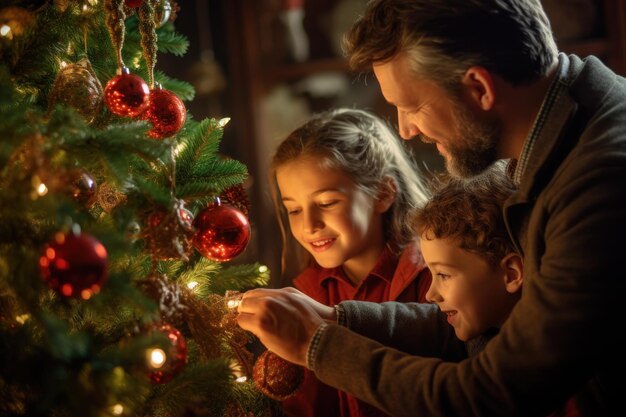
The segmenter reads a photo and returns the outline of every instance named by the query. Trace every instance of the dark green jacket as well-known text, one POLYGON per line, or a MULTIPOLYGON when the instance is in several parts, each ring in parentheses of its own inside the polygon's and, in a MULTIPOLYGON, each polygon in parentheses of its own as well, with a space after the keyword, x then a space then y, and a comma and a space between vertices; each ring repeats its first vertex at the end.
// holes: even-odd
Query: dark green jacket
POLYGON ((351 330, 333 324, 323 333, 314 365, 318 379, 349 392, 396 416, 547 416, 575 392, 582 415, 597 417, 624 415, 622 396, 626 395, 626 246, 623 242, 626 237, 626 80, 614 74, 593 56, 583 60, 575 56, 561 56, 567 66, 567 76, 559 81, 568 85, 565 95, 561 95, 533 149, 529 164, 521 180, 520 189, 505 205, 505 217, 511 232, 524 254, 525 278, 523 295, 498 335, 491 340, 479 355, 459 362, 408 355, 356 334, 361 333, 381 342, 401 346, 402 350, 428 356, 410 343, 419 343, 420 326, 416 326, 415 315, 424 316, 426 307, 416 305, 343 303, 351 330))

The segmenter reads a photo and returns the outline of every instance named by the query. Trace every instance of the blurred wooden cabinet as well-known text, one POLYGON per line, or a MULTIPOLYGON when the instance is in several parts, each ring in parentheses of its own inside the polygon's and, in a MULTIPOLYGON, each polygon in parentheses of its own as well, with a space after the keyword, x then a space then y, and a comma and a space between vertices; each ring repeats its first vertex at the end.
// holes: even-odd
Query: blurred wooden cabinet
POLYGON ((619 74, 626 75, 626 2, 621 0, 555 0, 551 1, 543 0, 546 4, 546 12, 548 12, 559 47, 562 51, 576 54, 582 57, 590 55, 594 55, 598 57, 619 74), (560 38, 559 31, 563 32, 560 38))
MULTIPOLYGON (((304 115, 340 105, 356 106, 370 109, 386 116, 395 124, 395 113, 379 96, 373 76, 357 76, 349 73, 346 61, 341 57, 339 44, 342 31, 348 28, 365 5, 365 0, 232 0, 224 1, 212 0, 208 3, 219 14, 213 20, 213 39, 223 41, 222 49, 228 76, 228 103, 226 108, 233 121, 227 130, 225 139, 235 141, 238 157, 249 167, 254 183, 249 189, 253 210, 251 219, 256 228, 252 254, 274 270, 272 286, 289 285, 289 277, 279 278, 280 262, 280 235, 269 200, 266 176, 267 163, 280 136, 301 123, 304 115), (308 43, 304 61, 302 51, 294 52, 293 35, 287 22, 286 11, 290 6, 302 4, 304 14, 295 17, 295 29, 302 29, 308 43), (325 75, 331 89, 336 88, 335 94, 312 94, 302 83, 312 84, 325 75), (347 77, 348 91, 344 90, 340 81, 334 88, 332 82, 342 76, 347 77), (267 110, 273 106, 279 117, 272 117, 267 110), (302 105, 306 109, 301 112, 294 111, 302 105)), ((561 51, 584 56, 592 54, 603 60, 618 73, 626 75, 626 0, 543 0, 561 51)), ((436 168, 438 157, 432 148, 415 143, 415 153, 436 168)))

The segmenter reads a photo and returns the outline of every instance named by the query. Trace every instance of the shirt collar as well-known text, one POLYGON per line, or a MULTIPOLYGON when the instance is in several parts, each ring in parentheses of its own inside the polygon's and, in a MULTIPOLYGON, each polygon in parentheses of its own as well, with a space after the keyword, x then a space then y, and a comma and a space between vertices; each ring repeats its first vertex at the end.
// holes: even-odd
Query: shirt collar
POLYGON ((514 164, 514 169, 512 178, 515 184, 519 185, 528 164, 532 151, 537 139, 540 135, 543 128, 559 97, 567 88, 567 84, 561 81, 565 79, 569 67, 567 57, 561 52, 558 58, 559 62, 556 75, 552 81, 543 101, 530 133, 526 139, 520 157, 514 164))

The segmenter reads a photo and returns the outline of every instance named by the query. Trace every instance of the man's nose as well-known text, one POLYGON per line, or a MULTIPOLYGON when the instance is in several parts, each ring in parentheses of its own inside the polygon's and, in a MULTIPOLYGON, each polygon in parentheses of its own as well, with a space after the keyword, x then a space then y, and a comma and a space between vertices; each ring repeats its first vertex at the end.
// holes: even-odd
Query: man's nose
POLYGON ((410 119, 405 112, 398 110, 398 117, 399 133, 403 140, 408 140, 412 139, 417 136, 420 132, 416 125, 410 119))

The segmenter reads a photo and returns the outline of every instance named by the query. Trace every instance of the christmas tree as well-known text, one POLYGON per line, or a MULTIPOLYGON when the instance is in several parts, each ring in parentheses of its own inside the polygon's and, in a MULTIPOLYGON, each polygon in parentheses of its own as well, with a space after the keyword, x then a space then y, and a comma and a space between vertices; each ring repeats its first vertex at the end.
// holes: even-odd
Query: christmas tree
POLYGON ((236 303, 236 292, 267 284, 269 272, 265 266, 227 263, 244 249, 249 239, 248 204, 242 183, 248 173, 244 164, 219 154, 219 142, 228 119, 193 120, 182 102, 193 99, 193 87, 158 71, 157 53, 184 55, 188 40, 175 31, 173 21, 179 4, 168 0, 48 0, 44 1, 1 1, 0 13, 0 416, 268 416, 276 406, 251 381, 253 362, 249 336, 237 327, 231 303, 236 303))

